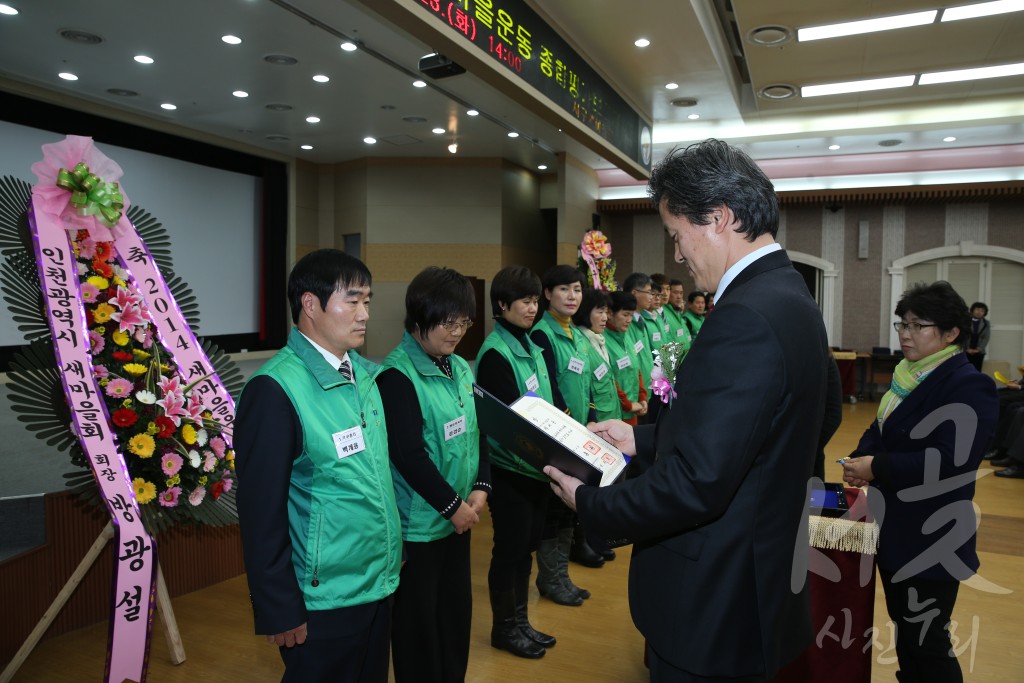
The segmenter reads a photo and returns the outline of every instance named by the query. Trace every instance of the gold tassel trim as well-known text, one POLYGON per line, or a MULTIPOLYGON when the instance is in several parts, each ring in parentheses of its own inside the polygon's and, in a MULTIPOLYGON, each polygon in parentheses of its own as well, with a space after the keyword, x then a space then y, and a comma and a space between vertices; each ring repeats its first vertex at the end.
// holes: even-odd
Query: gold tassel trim
POLYGON ((810 515, 809 524, 809 541, 811 546, 819 549, 844 551, 872 555, 876 553, 879 531, 877 523, 858 521, 814 515, 810 515))

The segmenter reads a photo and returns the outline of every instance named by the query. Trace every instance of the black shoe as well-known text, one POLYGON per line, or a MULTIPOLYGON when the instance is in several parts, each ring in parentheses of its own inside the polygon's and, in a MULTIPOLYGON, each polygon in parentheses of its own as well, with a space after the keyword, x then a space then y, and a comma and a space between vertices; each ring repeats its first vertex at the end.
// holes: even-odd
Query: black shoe
POLYGON ((555 637, 537 630, 533 628, 529 621, 528 612, 529 574, 520 577, 517 573, 515 589, 515 619, 520 632, 528 639, 544 648, 549 648, 556 644, 555 637))
POLYGON ((614 550, 610 548, 600 551, 600 555, 607 561, 611 561, 616 558, 616 554, 614 550))
MULTIPOLYGON (((518 657, 536 659, 543 657, 545 653, 545 649, 526 636, 521 630, 517 621, 517 614, 518 608, 515 590, 499 591, 491 589, 489 593, 493 618, 491 636, 491 644, 494 648, 505 650, 518 657)), ((525 600, 522 608, 525 613, 525 600)))
POLYGON ((569 587, 564 581, 559 571, 560 565, 560 554, 559 542, 558 537, 540 540, 536 554, 537 558, 538 570, 536 585, 541 596, 548 598, 560 605, 571 606, 579 606, 583 604, 583 598, 569 587))
POLYGON ((995 458, 1000 457, 999 449, 993 449, 988 451, 983 455, 983 459, 987 460, 991 460, 995 458))
POLYGON ((1024 478, 1024 466, 1016 465, 1012 465, 1004 469, 995 471, 996 476, 1008 478, 1024 478))
POLYGON ((1015 461, 1007 456, 996 459, 991 460, 990 464, 995 467, 1009 467, 1014 465, 1015 461))
POLYGON ((577 523, 575 528, 571 550, 569 555, 569 559, 581 565, 593 568, 599 568, 604 565, 605 559, 591 548, 583 534, 581 526, 577 523))

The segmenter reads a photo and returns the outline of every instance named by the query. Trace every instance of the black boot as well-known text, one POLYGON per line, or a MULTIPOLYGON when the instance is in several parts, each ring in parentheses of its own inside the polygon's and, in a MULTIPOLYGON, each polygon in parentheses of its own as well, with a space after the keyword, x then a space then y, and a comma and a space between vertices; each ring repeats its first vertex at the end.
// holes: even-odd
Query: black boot
POLYGON ((575 527, 570 559, 575 562, 587 567, 596 568, 602 567, 605 563, 605 559, 591 548, 587 542, 582 530, 582 527, 577 523, 575 527))
POLYGON ((517 622, 515 591, 500 591, 490 590, 490 598, 492 613, 492 622, 491 643, 493 647, 507 651, 516 656, 526 658, 535 659, 543 657, 546 650, 526 636, 520 629, 517 622))
POLYGON ((560 605, 573 606, 581 606, 584 600, 565 585, 559 573, 559 539, 555 538, 541 540, 536 554, 537 558, 538 572, 536 584, 541 596, 546 597, 560 605))
POLYGON ((529 624, 528 613, 529 574, 522 576, 517 576, 515 589, 516 601, 516 622, 520 632, 530 640, 544 648, 554 647, 556 641, 555 637, 536 630, 529 624))
POLYGON ((574 584, 570 577, 568 569, 569 557, 573 540, 573 528, 565 528, 559 529, 557 538, 558 544, 557 548, 558 552, 558 573, 563 585, 571 592, 584 600, 591 598, 591 592, 574 584))

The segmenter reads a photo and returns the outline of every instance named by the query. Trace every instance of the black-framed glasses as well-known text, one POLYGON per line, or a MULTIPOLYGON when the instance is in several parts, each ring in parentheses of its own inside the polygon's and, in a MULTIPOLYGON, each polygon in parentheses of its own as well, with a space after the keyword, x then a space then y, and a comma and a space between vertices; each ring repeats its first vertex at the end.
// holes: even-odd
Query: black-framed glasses
POLYGON ((913 322, 909 323, 900 321, 892 323, 896 332, 899 333, 908 331, 912 334, 918 334, 923 328, 937 327, 936 324, 913 322))
POLYGON ((638 289, 634 289, 633 291, 640 294, 651 295, 654 293, 651 289, 643 290, 638 289))
POLYGON ((449 320, 441 322, 440 326, 446 330, 450 331, 454 329, 460 331, 467 331, 473 326, 474 322, 468 319, 464 321, 449 320))

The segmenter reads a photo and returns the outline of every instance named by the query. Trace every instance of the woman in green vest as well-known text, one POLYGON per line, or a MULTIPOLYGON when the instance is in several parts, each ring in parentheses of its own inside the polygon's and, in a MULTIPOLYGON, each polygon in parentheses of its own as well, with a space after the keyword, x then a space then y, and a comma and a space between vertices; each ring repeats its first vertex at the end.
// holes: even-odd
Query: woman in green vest
POLYGON ((428 267, 410 282, 406 295, 405 333, 399 345, 387 357, 377 381, 386 417, 391 466, 407 561, 403 568, 393 608, 392 653, 395 681, 463 681, 468 663, 472 606, 470 567, 470 529, 478 522, 490 490, 490 466, 481 450, 472 386, 474 380, 469 364, 453 352, 473 322, 476 305, 472 286, 464 276, 448 268, 428 267))
MULTIPOLYGON (((543 295, 541 302, 544 312, 530 334, 531 340, 541 348, 558 390, 554 402, 580 424, 586 424, 590 415, 590 391, 589 342, 571 320, 582 302, 583 273, 571 265, 557 265, 548 270, 542 279, 543 295), (558 404, 559 393, 565 406, 558 404)), ((568 573, 568 565, 574 542, 575 514, 556 498, 549 503, 543 535, 537 553, 538 571, 536 583, 541 596, 546 597, 561 605, 580 606, 591 593, 573 584, 568 573)), ((604 559, 588 548, 580 557, 586 565, 596 567, 603 565, 604 559)), ((578 535, 578 541, 582 543, 582 535, 578 535)))
POLYGON ((573 317, 573 322, 590 343, 589 358, 591 407, 595 415, 595 420, 621 419, 622 415, 617 386, 611 368, 611 361, 604 335, 607 328, 610 300, 609 294, 601 290, 589 288, 583 291, 582 304, 573 317))
MULTIPOLYGON (((493 489, 489 502, 494 536, 488 583, 492 615, 491 645, 520 657, 539 658, 555 643, 555 638, 534 629, 529 623, 527 609, 533 551, 538 548, 548 504, 552 497, 548 477, 520 456, 488 438, 486 442, 489 451, 493 489)), ((526 267, 510 266, 498 271, 491 283, 490 299, 496 326, 479 351, 476 368, 478 384, 503 403, 510 404, 529 391, 553 403, 552 383, 541 351, 530 339, 528 333, 538 315, 538 302, 542 289, 540 279, 526 267)))
POLYGON ((646 415, 648 406, 646 384, 644 377, 641 353, 648 353, 642 345, 638 346, 631 333, 637 301, 633 295, 626 291, 610 292, 610 311, 604 336, 609 355, 610 366, 617 386, 619 390, 621 417, 627 424, 636 425, 639 417, 646 415))

